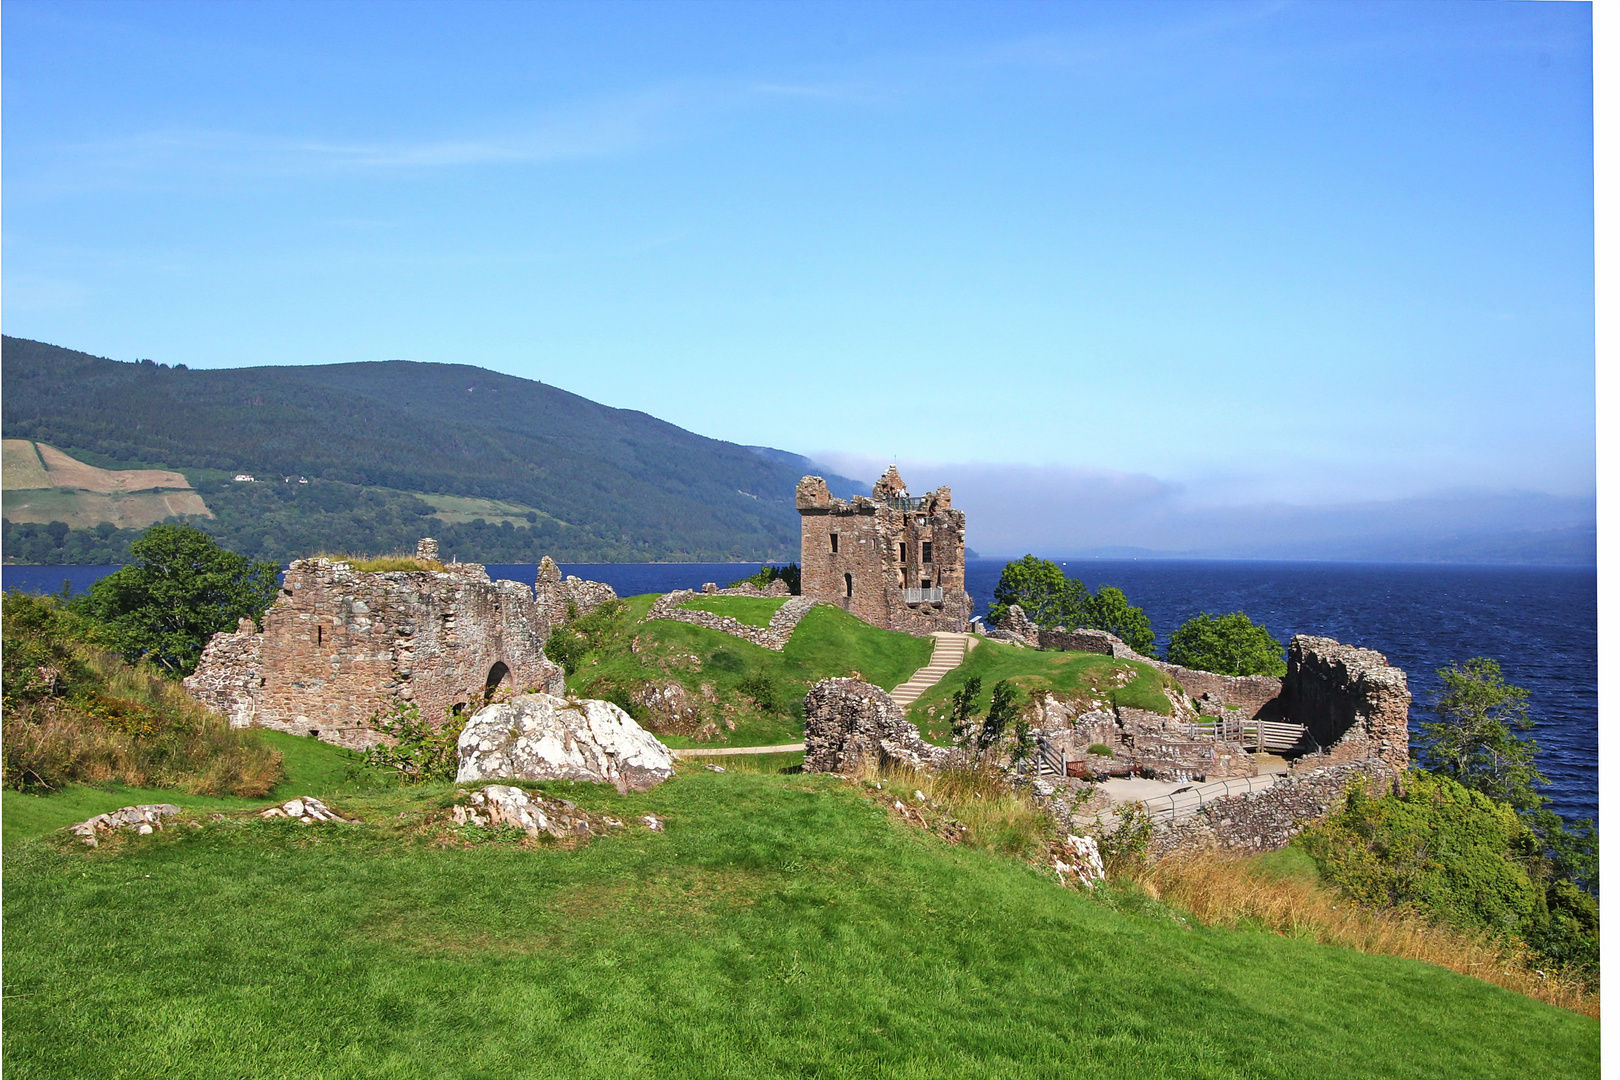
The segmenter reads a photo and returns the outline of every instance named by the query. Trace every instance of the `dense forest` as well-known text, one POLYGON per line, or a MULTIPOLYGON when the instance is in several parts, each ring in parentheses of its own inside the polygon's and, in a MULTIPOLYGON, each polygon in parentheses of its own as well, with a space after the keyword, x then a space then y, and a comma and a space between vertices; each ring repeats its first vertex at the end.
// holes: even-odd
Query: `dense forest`
MULTIPOLYGON (((542 512, 533 525, 431 522, 446 555, 484 562, 533 562, 546 553, 569 561, 760 560, 797 557, 799 528, 793 486, 806 471, 827 473, 799 455, 707 439, 640 412, 609 408, 550 386, 469 366, 400 361, 199 371, 150 362, 122 363, 24 339, 3 339, 5 396, 0 406, 4 436, 48 442, 104 467, 155 465, 184 470, 216 517, 191 521, 245 555, 279 560, 320 551, 394 551, 414 544, 432 508, 404 492, 431 492, 510 501, 542 512), (218 475, 233 472, 310 477, 309 485, 231 484, 218 475)), ((46 562, 118 561, 129 540, 117 533, 6 523, 7 559, 46 562)), ((827 476, 840 495, 860 490, 854 480, 827 476)))

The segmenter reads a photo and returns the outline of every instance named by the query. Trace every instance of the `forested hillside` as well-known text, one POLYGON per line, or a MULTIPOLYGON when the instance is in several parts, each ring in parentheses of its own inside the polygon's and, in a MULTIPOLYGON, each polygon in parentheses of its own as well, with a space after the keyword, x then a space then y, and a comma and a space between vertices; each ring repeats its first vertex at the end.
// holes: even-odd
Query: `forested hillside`
MULTIPOLYGON (((527 524, 434 523, 447 552, 484 561, 531 561, 546 552, 572 561, 755 560, 796 557, 799 542, 793 485, 812 464, 793 454, 712 440, 636 411, 613 409, 547 385, 464 365, 389 362, 201 371, 150 363, 124 363, 8 336, 3 340, 5 437, 40 440, 103 466, 153 464, 185 471, 217 518, 197 523, 244 553, 281 559, 317 550, 380 549, 413 540, 429 507, 405 493, 438 493, 498 500, 532 509, 536 520, 527 524), (250 472, 268 483, 230 484, 227 473, 250 472), (284 484, 283 476, 308 477, 309 485, 284 484)), ((845 493, 855 482, 829 477, 845 493)))

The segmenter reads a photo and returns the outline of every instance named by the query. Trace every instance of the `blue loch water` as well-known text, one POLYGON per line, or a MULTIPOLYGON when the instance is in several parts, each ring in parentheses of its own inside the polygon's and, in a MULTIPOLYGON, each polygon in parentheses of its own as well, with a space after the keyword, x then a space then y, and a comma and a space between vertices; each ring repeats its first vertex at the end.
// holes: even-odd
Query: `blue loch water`
MULTIPOLYGON (((1091 588, 1114 584, 1147 613, 1162 643, 1168 632, 1198 612, 1244 611, 1283 642, 1296 633, 1317 634, 1380 651, 1406 672, 1414 695, 1413 724, 1433 718, 1429 706, 1438 668, 1481 655, 1500 661, 1506 680, 1529 689, 1540 762, 1554 807, 1569 818, 1598 817, 1596 627, 1596 569, 1580 568, 1331 563, 1126 560, 1074 560, 1064 568, 1091 588)), ((622 596, 699 587, 708 580, 723 585, 750 572, 758 564, 564 564, 563 572, 610 583, 622 596)), ((3 569, 4 587, 53 592, 67 579, 78 592, 116 567, 8 566, 3 569)), ((972 559, 967 565, 967 585, 980 615, 986 610, 1004 562, 972 559)), ((491 565, 491 576, 533 583, 533 565, 491 565)))

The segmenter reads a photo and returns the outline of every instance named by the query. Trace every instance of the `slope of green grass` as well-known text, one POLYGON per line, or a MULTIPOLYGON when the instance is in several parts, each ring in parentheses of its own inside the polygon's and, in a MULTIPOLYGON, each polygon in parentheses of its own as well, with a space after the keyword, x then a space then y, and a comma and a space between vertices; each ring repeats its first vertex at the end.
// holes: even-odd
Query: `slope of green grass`
POLYGON ((704 1077, 1425 1077, 1592 1076, 1597 1072, 1597 1023, 1437 968, 1261 934, 1200 929, 1153 905, 1131 915, 1018 863, 897 827, 882 808, 833 778, 690 770, 652 792, 622 796, 594 785, 552 786, 553 791, 633 824, 575 848, 500 842, 467 844, 400 824, 447 804, 449 788, 357 795, 339 806, 372 824, 310 827, 253 818, 169 830, 92 852, 35 839, 4 850, 4 1055, 10 1076, 31 1077, 704 1077), (667 818, 663 834, 633 825, 645 812, 667 818))
MULTIPOLYGON (((655 728, 660 738, 672 746, 772 745, 799 741, 803 736, 802 698, 815 682, 827 677, 855 675, 890 690, 928 662, 933 641, 878 629, 833 606, 816 606, 800 621, 782 654, 721 632, 674 620, 642 621, 656 596, 628 597, 622 622, 567 680, 570 693, 607 698, 627 706, 629 692, 643 684, 681 683, 694 701, 706 702, 705 685, 714 701, 703 705, 715 728, 701 736, 692 730, 660 729, 655 718, 631 708, 641 722, 655 728)), ((736 602, 780 606, 780 600, 721 596, 713 610, 740 617, 736 602)))
POLYGON ((1066 694, 1086 693, 1094 700, 1168 714, 1172 709, 1164 691, 1170 681, 1166 675, 1149 665, 1091 653, 1039 651, 982 639, 965 660, 908 707, 908 718, 917 724, 926 739, 941 745, 951 741, 947 713, 951 695, 960 690, 967 679, 977 675, 982 682, 980 710, 984 710, 994 683, 1009 678, 1026 696, 1048 690, 1066 694))
POLYGON ((168 803, 196 810, 238 810, 278 803, 299 795, 334 796, 349 792, 371 790, 388 783, 388 778, 372 771, 351 774, 351 760, 344 750, 313 738, 260 729, 257 735, 282 753, 285 777, 266 799, 248 799, 225 796, 193 795, 173 789, 143 788, 116 784, 70 785, 60 791, 44 796, 7 789, 0 793, 0 840, 5 844, 46 833, 125 806, 150 803, 168 803))

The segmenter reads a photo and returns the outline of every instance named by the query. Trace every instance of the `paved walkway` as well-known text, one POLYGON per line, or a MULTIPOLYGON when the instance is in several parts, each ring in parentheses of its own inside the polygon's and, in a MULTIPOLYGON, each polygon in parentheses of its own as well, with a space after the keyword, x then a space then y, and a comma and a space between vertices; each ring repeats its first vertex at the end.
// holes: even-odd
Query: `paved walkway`
POLYGON ((672 753, 680 758, 697 757, 741 755, 770 754, 796 752, 805 750, 805 743, 800 743, 766 746, 703 748, 670 748, 672 753))
POLYGON ((937 632, 931 635, 935 640, 935 646, 929 663, 910 678, 890 692, 891 698, 903 708, 916 701, 928 689, 938 683, 943 676, 963 662, 968 651, 978 643, 974 635, 962 633, 937 632))

